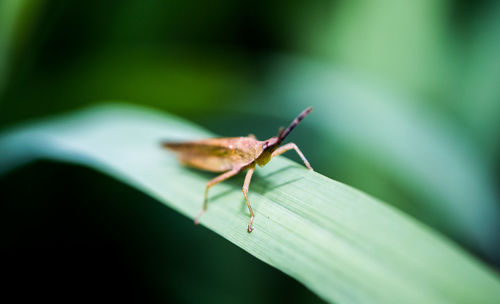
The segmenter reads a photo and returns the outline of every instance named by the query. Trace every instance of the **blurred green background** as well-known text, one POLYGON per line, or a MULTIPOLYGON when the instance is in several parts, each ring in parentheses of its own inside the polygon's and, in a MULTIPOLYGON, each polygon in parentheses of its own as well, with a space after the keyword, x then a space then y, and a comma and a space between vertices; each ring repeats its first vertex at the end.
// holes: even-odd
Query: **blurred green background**
MULTIPOLYGON (((318 172, 364 191, 400 209, 447 236, 496 270, 500 264, 500 136, 500 3, 496 1, 265 1, 248 3, 231 1, 85 1, 1 0, 0 5, 0 127, 5 131, 9 126, 111 100, 137 104, 180 115, 222 136, 238 136, 252 133, 261 139, 275 135, 279 126, 288 124, 304 107, 312 106, 314 111, 291 136, 318 172)), ((103 294, 110 299, 162 302, 172 300, 179 302, 322 302, 319 298, 294 281, 208 231, 139 193, 88 169, 41 161, 0 178, 2 252, 11 291, 28 287, 46 296, 76 297, 103 294)), ((288 157, 299 160, 292 152, 288 157)))

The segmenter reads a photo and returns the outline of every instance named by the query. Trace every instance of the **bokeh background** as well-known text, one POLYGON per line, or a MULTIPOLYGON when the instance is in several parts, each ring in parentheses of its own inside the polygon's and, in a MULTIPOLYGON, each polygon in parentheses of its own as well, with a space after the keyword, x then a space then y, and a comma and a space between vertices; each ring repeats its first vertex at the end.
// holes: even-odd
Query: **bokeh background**
MULTIPOLYGON (((304 107, 313 106, 314 111, 289 138, 298 144, 318 172, 364 191, 401 210, 438 231, 495 270, 500 266, 500 133, 500 5, 499 1, 390 0, 368 1, 216 1, 85 1, 1 0, 0 9, 0 130, 34 119, 42 118, 108 101, 128 102, 174 113, 225 137, 253 134, 262 139, 275 135, 279 126, 288 124, 304 107)), ((318 297, 292 279, 262 263, 226 241, 144 195, 94 171, 81 167, 49 162, 39 162, 0 177, 2 272, 6 290, 18 297, 44 297, 52 299, 102 299, 145 302, 212 302, 216 303, 253 302, 322 302, 318 297)))

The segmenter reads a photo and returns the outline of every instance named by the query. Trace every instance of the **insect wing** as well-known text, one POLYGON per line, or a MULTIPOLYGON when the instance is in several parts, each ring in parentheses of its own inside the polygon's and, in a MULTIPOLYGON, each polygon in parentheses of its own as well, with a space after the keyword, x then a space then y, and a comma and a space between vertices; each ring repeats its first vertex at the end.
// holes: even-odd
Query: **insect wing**
POLYGON ((255 158, 255 148, 258 142, 254 139, 237 137, 239 138, 225 138, 211 139, 189 142, 164 142, 163 146, 175 151, 179 154, 179 158, 182 163, 197 168, 209 171, 217 172, 221 172, 246 165, 255 158))

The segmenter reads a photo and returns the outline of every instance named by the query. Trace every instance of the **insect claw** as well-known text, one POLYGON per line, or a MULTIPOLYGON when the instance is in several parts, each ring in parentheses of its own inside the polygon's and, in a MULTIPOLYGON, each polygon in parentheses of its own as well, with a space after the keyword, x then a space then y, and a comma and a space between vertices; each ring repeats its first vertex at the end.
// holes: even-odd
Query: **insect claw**
POLYGON ((254 229, 254 227, 253 226, 249 224, 248 227, 248 233, 251 233, 254 229))
POLYGON ((194 224, 197 225, 200 223, 199 219, 200 217, 205 211, 203 208, 196 217, 194 221, 194 224))

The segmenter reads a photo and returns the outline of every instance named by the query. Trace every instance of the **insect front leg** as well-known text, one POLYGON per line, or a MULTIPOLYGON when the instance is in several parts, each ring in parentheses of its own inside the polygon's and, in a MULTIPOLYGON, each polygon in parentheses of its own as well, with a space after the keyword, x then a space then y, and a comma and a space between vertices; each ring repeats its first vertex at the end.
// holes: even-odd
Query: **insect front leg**
POLYGON ((230 171, 228 171, 216 177, 207 183, 205 192, 204 201, 202 209, 197 216, 194 221, 195 224, 199 224, 199 217, 205 212, 207 208, 208 192, 210 187, 214 186, 214 185, 223 181, 237 174, 241 171, 241 168, 237 168, 230 171))
POLYGON ((285 145, 280 147, 272 153, 271 157, 274 157, 279 155, 283 153, 292 149, 294 149, 300 157, 304 163, 307 168, 312 171, 313 171, 313 168, 312 168, 307 160, 298 147, 293 143, 289 143, 285 145))
POLYGON ((254 229, 252 225, 253 225, 254 214, 250 203, 248 199, 248 193, 250 182, 254 172, 255 168, 254 166, 249 168, 247 172, 242 190, 250 213, 250 221, 248 227, 248 231, 249 233, 253 231, 254 229))

